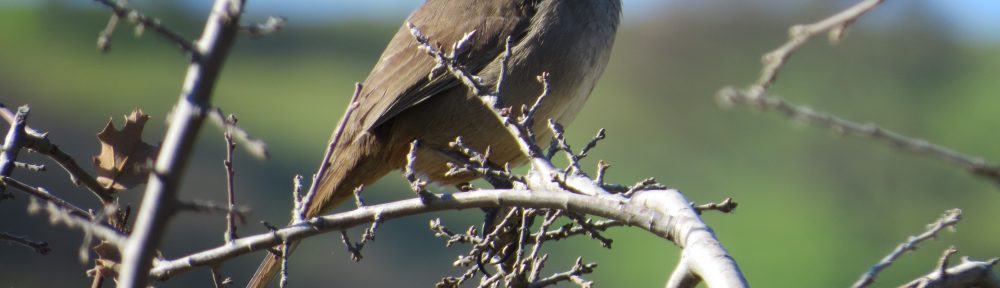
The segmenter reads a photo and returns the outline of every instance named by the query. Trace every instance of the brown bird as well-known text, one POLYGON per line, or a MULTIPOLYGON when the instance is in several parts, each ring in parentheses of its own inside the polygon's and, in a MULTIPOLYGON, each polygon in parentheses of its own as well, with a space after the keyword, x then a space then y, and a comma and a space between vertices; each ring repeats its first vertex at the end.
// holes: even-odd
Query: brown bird
MULTIPOLYGON (((499 166, 524 164, 528 160, 495 116, 460 81, 445 72, 429 78, 436 61, 420 49, 405 23, 389 43, 378 62, 368 76, 358 97, 359 107, 343 121, 343 131, 330 157, 324 160, 330 164, 328 171, 320 176, 319 186, 304 216, 312 217, 334 208, 353 195, 355 187, 373 183, 391 171, 403 168, 411 141, 421 140, 414 170, 434 183, 450 186, 475 179, 470 175, 445 176, 450 158, 445 153, 449 142, 461 136, 467 146, 482 151, 490 146, 490 162, 499 166)), ((539 143, 548 143, 552 133, 544 126, 549 118, 567 125, 580 110, 607 64, 621 17, 621 0, 428 0, 405 20, 424 33, 432 42, 450 45, 469 32, 474 32, 467 49, 456 57, 469 71, 476 74, 492 87, 498 77, 507 39, 512 39, 507 73, 501 86, 501 100, 504 106, 516 108, 533 104, 543 89, 536 76, 549 72, 550 94, 541 102, 536 114, 536 130, 539 143)), ((269 254, 247 287, 263 287, 274 277, 280 265, 276 255, 269 254)))

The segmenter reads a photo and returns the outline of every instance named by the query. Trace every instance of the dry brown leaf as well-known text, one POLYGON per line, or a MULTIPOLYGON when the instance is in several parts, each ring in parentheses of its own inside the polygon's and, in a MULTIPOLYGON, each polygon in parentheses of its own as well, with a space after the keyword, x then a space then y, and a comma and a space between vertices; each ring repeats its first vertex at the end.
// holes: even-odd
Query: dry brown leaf
POLYGON ((97 136, 101 144, 101 153, 93 158, 94 163, 98 170, 97 179, 102 186, 117 190, 123 190, 132 188, 145 182, 157 152, 158 148, 143 142, 141 137, 144 126, 150 117, 142 112, 140 108, 135 108, 132 112, 125 116, 125 123, 120 131, 116 129, 111 118, 97 136))
POLYGON ((106 242, 107 241, 103 241, 92 248, 99 258, 107 261, 116 262, 120 262, 121 256, 118 248, 113 245, 106 242))
POLYGON ((118 248, 104 241, 92 248, 98 256, 98 259, 95 259, 95 266, 87 271, 87 274, 90 278, 99 275, 106 278, 116 278, 117 274, 116 270, 120 264, 121 258, 118 248))

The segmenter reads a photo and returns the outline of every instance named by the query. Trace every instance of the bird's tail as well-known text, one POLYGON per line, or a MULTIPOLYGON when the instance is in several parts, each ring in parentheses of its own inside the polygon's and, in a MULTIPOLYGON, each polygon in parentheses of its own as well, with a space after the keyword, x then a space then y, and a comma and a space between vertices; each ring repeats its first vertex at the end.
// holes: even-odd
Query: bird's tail
MULTIPOLYGON (((262 288, 267 286, 279 272, 281 268, 281 260, 278 255, 272 253, 268 253, 257 269, 255 273, 246 287, 262 288)), ((297 246, 297 242, 288 246, 290 248, 297 246)))
MULTIPOLYGON (((338 206, 344 201, 353 197, 354 191, 358 186, 370 184, 395 169, 396 165, 377 158, 383 148, 380 141, 369 134, 364 134, 359 137, 353 137, 353 131, 345 131, 346 140, 336 144, 330 158, 326 159, 328 167, 327 171, 319 177, 319 185, 304 214, 307 219, 319 215, 338 206)), ((281 262, 280 256, 269 252, 246 287, 259 288, 265 287, 270 283, 280 270, 281 262)), ((289 255, 299 242, 294 241, 289 244, 289 255)))

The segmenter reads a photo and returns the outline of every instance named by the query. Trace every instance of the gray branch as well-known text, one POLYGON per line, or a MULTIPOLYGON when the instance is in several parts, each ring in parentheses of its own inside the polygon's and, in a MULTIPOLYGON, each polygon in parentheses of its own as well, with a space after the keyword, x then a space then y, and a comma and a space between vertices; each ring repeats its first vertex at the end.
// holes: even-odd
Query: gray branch
POLYGON ((923 233, 915 236, 911 236, 907 241, 897 246, 891 253, 886 256, 878 263, 868 270, 852 287, 860 288, 865 287, 873 283, 878 274, 883 270, 893 264, 896 260, 907 252, 915 250, 919 243, 937 236, 940 231, 946 228, 955 226, 961 219, 961 210, 957 209, 953 209, 948 211, 936 221, 929 225, 928 229, 923 233))
POLYGON ((788 118, 828 129, 844 135, 872 139, 900 150, 939 159, 959 165, 974 174, 991 180, 1000 185, 1000 166, 989 163, 983 159, 965 154, 924 140, 910 137, 885 129, 874 124, 854 122, 831 114, 788 102, 781 98, 769 94, 768 90, 778 77, 778 73, 792 54, 814 37, 829 31, 831 41, 839 41, 845 34, 845 30, 858 19, 880 5, 885 0, 866 0, 813 24, 797 25, 790 28, 788 41, 778 48, 764 55, 762 59, 764 63, 759 79, 746 89, 738 89, 734 87, 724 87, 716 95, 723 105, 737 105, 753 107, 760 110, 777 112, 788 118))
POLYGON ((659 190, 638 192, 633 199, 614 199, 607 197, 595 197, 571 193, 561 190, 481 190, 452 194, 442 194, 427 202, 418 198, 384 204, 359 207, 355 210, 314 218, 271 232, 240 238, 232 243, 177 259, 159 262, 149 275, 156 279, 164 279, 198 267, 213 265, 244 254, 267 249, 284 241, 294 241, 323 233, 335 232, 372 222, 378 214, 384 221, 420 214, 446 210, 458 210, 479 207, 519 207, 557 209, 603 217, 620 221, 627 225, 642 228, 662 238, 671 240, 691 255, 690 266, 701 275, 708 285, 714 287, 747 287, 746 282, 735 263, 721 246, 680 193, 675 190, 659 190), (700 255, 714 256, 697 258, 700 255))
POLYGON ((166 226, 177 207, 177 191, 187 163, 190 158, 196 136, 210 110, 210 99, 226 57, 239 31, 238 23, 242 12, 243 0, 217 0, 206 22, 202 36, 193 46, 195 56, 190 64, 179 100, 175 107, 172 120, 153 170, 150 175, 140 210, 135 223, 135 227, 124 250, 121 271, 118 281, 118 287, 145 287, 148 280, 148 272, 152 265, 152 259, 161 242, 166 226))

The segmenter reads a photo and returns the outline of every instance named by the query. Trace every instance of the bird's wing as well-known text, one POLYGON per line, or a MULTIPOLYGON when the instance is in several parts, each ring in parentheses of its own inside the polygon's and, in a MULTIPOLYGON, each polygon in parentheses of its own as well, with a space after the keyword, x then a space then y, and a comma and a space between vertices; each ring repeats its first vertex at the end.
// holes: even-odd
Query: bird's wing
MULTIPOLYGON (((423 32, 434 43, 449 47, 469 32, 475 31, 467 52, 458 56, 462 64, 473 73, 477 73, 504 51, 506 39, 510 37, 515 41, 526 32, 530 20, 534 13, 534 1, 524 0, 511 1, 453 0, 429 0, 406 20, 423 32), (454 18, 453 25, 441 25, 441 19, 454 18)), ((459 85, 459 81, 447 73, 429 79, 430 72, 436 64, 435 59, 418 49, 418 45, 405 23, 391 41, 365 82, 359 101, 358 116, 365 131, 370 131, 407 109, 443 91, 459 85)))

